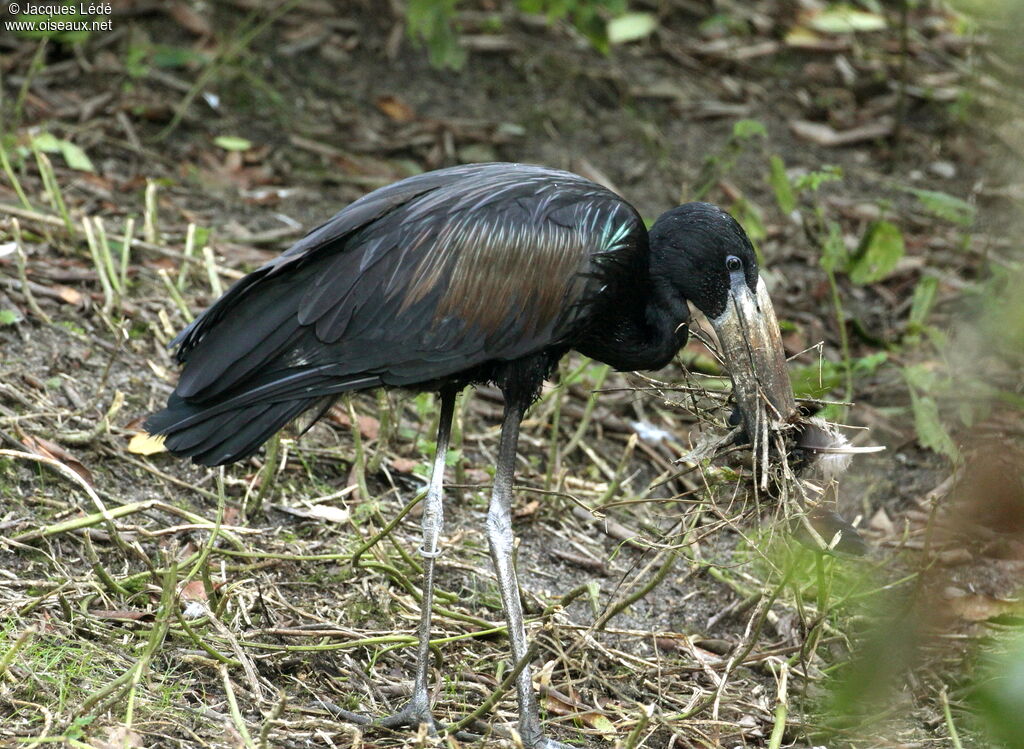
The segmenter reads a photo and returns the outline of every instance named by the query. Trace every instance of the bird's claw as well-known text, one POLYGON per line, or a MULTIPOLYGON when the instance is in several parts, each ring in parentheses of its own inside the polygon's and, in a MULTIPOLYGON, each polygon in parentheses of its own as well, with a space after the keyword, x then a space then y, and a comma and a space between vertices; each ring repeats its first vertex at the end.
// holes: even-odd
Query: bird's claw
POLYGON ((431 713, 427 702, 413 698, 402 708, 396 712, 389 715, 374 718, 347 710, 334 705, 330 705, 331 711, 343 719, 361 726, 370 727, 377 727, 391 729, 403 727, 417 728, 422 724, 426 724, 428 734, 435 737, 438 732, 438 726, 431 713))
POLYGON ((400 710, 395 713, 375 719, 371 723, 371 725, 387 728, 409 727, 416 728, 422 724, 426 724, 429 735, 433 736, 437 735, 437 727, 428 707, 419 705, 414 701, 410 701, 400 710))

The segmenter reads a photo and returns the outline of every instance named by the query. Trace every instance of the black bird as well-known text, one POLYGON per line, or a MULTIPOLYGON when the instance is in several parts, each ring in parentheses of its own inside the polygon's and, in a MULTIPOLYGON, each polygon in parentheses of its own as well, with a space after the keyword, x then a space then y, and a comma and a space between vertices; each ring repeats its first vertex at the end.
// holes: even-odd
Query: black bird
MULTIPOLYGON (((375 191, 349 205, 275 259, 240 280, 175 339, 177 360, 185 366, 165 409, 148 417, 147 431, 164 436, 168 451, 210 467, 244 459, 297 415, 349 391, 389 386, 441 393, 436 453, 422 520, 425 577, 414 690, 410 702, 385 725, 432 723, 427 687, 434 559, 440 554, 443 472, 456 394, 467 385, 492 382, 503 392, 505 407, 487 528, 515 662, 525 655, 527 644, 513 558, 511 515, 513 473, 520 420, 561 357, 572 349, 621 370, 654 370, 667 365, 687 339, 691 302, 709 318, 718 335, 734 381, 734 393, 747 433, 755 436, 796 413, 777 324, 749 239, 734 218, 708 203, 689 203, 665 212, 648 231, 634 207, 609 190, 570 172, 521 164, 494 163, 459 166, 418 175, 375 191)), ((528 666, 518 675, 519 734, 527 747, 560 746, 543 735, 528 666)))

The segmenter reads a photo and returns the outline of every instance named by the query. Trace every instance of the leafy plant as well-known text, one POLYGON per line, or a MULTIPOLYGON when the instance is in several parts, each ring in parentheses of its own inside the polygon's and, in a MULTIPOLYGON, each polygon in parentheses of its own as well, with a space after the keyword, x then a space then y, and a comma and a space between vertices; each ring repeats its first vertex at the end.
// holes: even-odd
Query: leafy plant
POLYGON ((938 405, 931 393, 938 389, 938 375, 923 365, 914 365, 903 368, 903 375, 911 395, 911 406, 918 440, 922 446, 933 450, 948 457, 955 462, 959 461, 960 455, 959 450, 949 433, 940 416, 938 405))
MULTIPOLYGON (((609 29, 604 20, 604 16, 618 16, 626 12, 627 6, 626 0, 519 0, 520 9, 529 13, 544 13, 551 23, 568 18, 576 29, 585 36, 594 47, 603 52, 607 52, 609 48, 609 29)), ((646 26, 642 20, 634 18, 621 25, 616 32, 621 37, 620 42, 643 37, 653 29, 649 28, 637 37, 636 33, 642 31, 637 24, 646 26)))
MULTIPOLYGON (((819 361, 792 371, 791 376, 794 392, 797 396, 819 398, 842 384, 846 367, 844 363, 838 363, 824 358, 819 361)), ((888 352, 878 351, 856 359, 850 364, 854 377, 864 377, 872 374, 889 359, 888 352)))
POLYGON ((886 220, 879 220, 872 223, 862 240, 857 250, 848 260, 846 268, 851 280, 858 285, 867 285, 884 279, 892 272, 906 251, 902 233, 896 225, 886 220))
POLYGON ((35 136, 32 140, 33 146, 40 151, 47 153, 60 153, 68 167, 81 171, 95 172, 95 167, 83 149, 70 141, 58 138, 50 133, 44 132, 35 136))
POLYGON ((741 155, 756 141, 767 137, 767 130, 764 124, 758 120, 750 119, 742 119, 735 123, 730 137, 719 151, 708 155, 696 180, 692 196, 693 200, 703 200, 714 186, 734 169, 741 155))
POLYGON ((936 217, 965 228, 971 226, 975 220, 976 208, 962 199, 944 192, 906 187, 900 188, 914 195, 928 213, 936 217))
POLYGON ((465 64, 466 53, 459 43, 454 21, 456 0, 409 0, 406 15, 407 30, 410 36, 426 44, 431 64, 437 67, 460 68, 465 64))
POLYGON ((795 209, 797 204, 793 189, 785 169, 785 165, 781 157, 773 154, 770 158, 770 176, 769 181, 773 189, 780 210, 787 215, 791 214, 795 209))
MULTIPOLYGON (((518 5, 523 12, 545 15, 551 24, 566 18, 598 51, 607 52, 612 44, 620 44, 646 37, 656 28, 657 20, 653 15, 645 13, 626 13, 628 0, 519 0, 518 5)), ((456 15, 457 0, 409 0, 406 13, 408 35, 426 46, 431 64, 437 67, 460 69, 466 62, 466 52, 459 43, 456 15)))
POLYGON ((1020 717, 1024 711, 1024 637, 1018 636, 1008 642, 1003 651, 987 658, 983 665, 981 678, 974 687, 970 695, 970 700, 976 711, 977 719, 996 744, 1011 749, 1022 749, 1024 742, 1020 729, 1020 717))

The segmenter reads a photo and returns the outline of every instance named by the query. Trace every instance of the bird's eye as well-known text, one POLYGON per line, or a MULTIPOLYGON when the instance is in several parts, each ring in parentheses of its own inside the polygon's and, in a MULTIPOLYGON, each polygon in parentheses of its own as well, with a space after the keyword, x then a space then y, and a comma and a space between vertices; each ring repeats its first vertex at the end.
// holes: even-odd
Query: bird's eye
POLYGON ((726 267, 728 271, 733 272, 741 270, 743 265, 741 260, 737 256, 731 255, 726 258, 726 267))

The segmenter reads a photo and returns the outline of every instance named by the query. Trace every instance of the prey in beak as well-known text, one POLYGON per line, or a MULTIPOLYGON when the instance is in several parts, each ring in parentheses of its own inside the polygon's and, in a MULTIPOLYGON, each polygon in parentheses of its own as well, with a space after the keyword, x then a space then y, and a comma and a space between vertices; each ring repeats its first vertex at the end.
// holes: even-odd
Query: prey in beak
POLYGON ((763 280, 758 276, 755 292, 751 289, 744 274, 738 270, 730 273, 730 285, 725 310, 710 321, 716 333, 734 385, 734 394, 743 425, 757 452, 767 449, 769 433, 780 429, 794 420, 798 416, 794 395, 786 367, 786 359, 776 316, 763 280))
MULTIPOLYGON (((828 481, 834 479, 846 469, 854 453, 878 451, 879 447, 854 447, 833 427, 820 419, 808 419, 798 411, 786 365, 786 360, 777 319, 763 280, 759 276, 753 291, 742 271, 730 272, 730 286, 724 311, 710 321, 715 330, 734 385, 734 395, 744 428, 752 444, 755 458, 761 462, 761 487, 767 490, 770 441, 775 437, 778 449, 795 459, 792 465, 799 474, 804 467, 815 467, 828 481)), ((803 519, 803 524, 831 549, 855 555, 862 555, 867 547, 855 529, 832 510, 819 506, 812 509, 803 519)), ((797 538, 813 548, 820 548, 798 532, 797 538)))
POLYGON ((759 276, 753 292, 742 273, 731 273, 726 309, 710 321, 715 330, 734 385, 734 395, 744 428, 757 454, 767 457, 770 435, 782 431, 787 432, 789 448, 800 457, 796 467, 816 465, 827 478, 833 478, 844 472, 853 454, 881 451, 881 446, 854 447, 832 426, 819 419, 807 418, 798 411, 786 366, 786 360, 777 319, 763 280, 759 276))

